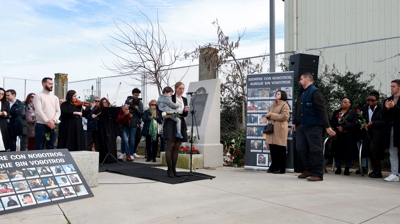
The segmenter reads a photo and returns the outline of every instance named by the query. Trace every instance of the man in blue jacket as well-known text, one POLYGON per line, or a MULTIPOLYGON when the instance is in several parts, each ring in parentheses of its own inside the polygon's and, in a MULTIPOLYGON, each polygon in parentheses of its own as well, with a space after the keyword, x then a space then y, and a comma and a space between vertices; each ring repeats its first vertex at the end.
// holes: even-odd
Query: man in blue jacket
POLYGON ((337 134, 331 129, 325 105, 325 101, 321 92, 313 84, 314 78, 312 74, 308 72, 302 74, 299 82, 302 87, 300 90, 296 103, 296 113, 293 120, 292 131, 297 132, 296 137, 296 146, 298 154, 304 167, 304 171, 297 177, 303 179, 307 178, 308 181, 322 181, 324 172, 323 167, 323 130, 325 129, 329 135, 333 136, 337 134))
POLYGON ((16 92, 14 89, 10 89, 6 91, 6 97, 7 99, 10 104, 10 112, 8 121, 8 125, 10 140, 11 145, 10 147, 10 151, 16 151, 16 146, 17 136, 22 136, 23 132, 23 127, 22 114, 24 109, 24 105, 23 104, 20 100, 16 99, 16 92))

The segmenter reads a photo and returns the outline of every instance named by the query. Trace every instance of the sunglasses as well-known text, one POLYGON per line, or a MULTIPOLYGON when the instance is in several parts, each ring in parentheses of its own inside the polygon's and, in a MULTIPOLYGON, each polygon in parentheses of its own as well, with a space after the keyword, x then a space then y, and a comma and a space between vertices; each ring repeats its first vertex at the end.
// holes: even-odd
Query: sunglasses
POLYGON ((378 100, 369 99, 365 100, 368 102, 373 102, 378 100))
POLYGON ((100 102, 100 100, 94 100, 94 102, 100 102))

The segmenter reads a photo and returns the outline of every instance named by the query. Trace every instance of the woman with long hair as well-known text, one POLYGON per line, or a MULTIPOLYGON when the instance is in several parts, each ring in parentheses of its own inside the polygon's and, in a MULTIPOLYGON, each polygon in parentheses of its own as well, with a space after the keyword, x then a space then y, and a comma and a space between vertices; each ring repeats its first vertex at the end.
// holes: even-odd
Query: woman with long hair
MULTIPOLYGON (((101 163, 104 162, 108 163, 117 162, 114 160, 117 156, 117 145, 116 147, 117 130, 118 130, 116 121, 108 118, 103 118, 100 116, 97 124, 98 126, 98 131, 99 153, 99 158, 101 163), (104 160, 109 152, 114 158, 110 157, 107 157, 107 160, 104 160)), ((109 101, 107 98, 103 97, 100 101, 100 105, 98 110, 93 110, 91 114, 96 114, 96 116, 100 115, 104 112, 104 108, 112 107, 109 101)))
POLYGON ((269 110, 266 116, 269 121, 273 123, 274 129, 273 133, 266 135, 266 143, 269 144, 272 162, 268 170, 267 171, 268 173, 281 174, 285 173, 286 165, 286 151, 288 131, 288 122, 290 114, 290 108, 287 102, 287 96, 285 91, 277 90, 275 96, 275 100, 269 110))
POLYGON ((332 151, 334 156, 336 169, 335 174, 341 174, 341 162, 342 160, 346 161, 344 175, 350 175, 350 171, 351 163, 357 154, 357 142, 358 136, 356 132, 358 128, 358 115, 352 107, 352 102, 350 98, 345 97, 342 100, 340 109, 334 111, 331 118, 330 123, 332 127, 337 133, 337 137, 333 139, 332 144, 332 151))
POLYGON ((10 149, 10 139, 8 130, 7 117, 10 113, 10 109, 9 102, 6 100, 5 91, 3 88, 0 88, 0 133, 1 131, 0 140, 0 152, 2 151, 6 151, 10 149))
POLYGON ((70 151, 75 151, 86 150, 86 143, 83 131, 82 117, 87 115, 85 110, 83 110, 82 103, 77 103, 77 95, 75 90, 69 90, 66 95, 66 100, 60 106, 61 111, 62 121, 59 126, 59 137, 58 144, 57 148, 66 148, 70 151))
POLYGON ((181 142, 187 142, 187 128, 185 118, 188 114, 189 109, 188 102, 186 98, 182 96, 185 89, 185 85, 181 82, 177 82, 175 85, 175 94, 171 96, 174 103, 180 103, 180 107, 178 109, 181 121, 181 132, 183 139, 176 137, 177 130, 176 127, 176 123, 168 114, 165 118, 163 126, 163 135, 167 142, 167 146, 165 155, 168 168, 167 175, 172 178, 179 177, 176 171, 176 165, 178 157, 178 152, 181 142))
POLYGON ((28 142, 28 150, 32 150, 34 149, 35 139, 34 127, 36 122, 35 109, 33 103, 33 102, 35 95, 34 93, 29 93, 27 96, 27 97, 24 102, 25 112, 26 127, 27 131, 26 131, 28 142))

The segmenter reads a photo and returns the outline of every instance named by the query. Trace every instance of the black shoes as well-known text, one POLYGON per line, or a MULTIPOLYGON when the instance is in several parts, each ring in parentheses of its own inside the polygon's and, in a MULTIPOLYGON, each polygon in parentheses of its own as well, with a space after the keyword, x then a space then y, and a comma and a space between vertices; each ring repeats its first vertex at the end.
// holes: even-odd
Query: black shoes
POLYGON ((156 158, 153 158, 152 162, 156 162, 156 158))
MULTIPOLYGON (((366 173, 367 175, 368 171, 366 167, 362 167, 362 170, 365 175, 366 173)), ((357 174, 361 174, 360 170, 356 170, 355 174, 356 173, 357 174)))
POLYGON ((269 169, 268 168, 267 173, 273 173, 274 171, 269 169))
POLYGON ((345 168, 344 175, 349 176, 350 174, 349 168, 345 168))
POLYGON ((176 178, 175 177, 173 174, 171 174, 169 170, 165 171, 167 172, 168 177, 172 178, 176 178))
POLYGON ((273 174, 285 174, 285 171, 281 172, 280 170, 276 170, 278 171, 274 171, 273 174))
POLYGON ((369 175, 370 178, 382 178, 383 177, 381 171, 380 170, 374 171, 376 170, 372 171, 369 175))
POLYGON ((341 173, 341 167, 337 167, 336 172, 335 170, 335 174, 340 175, 341 173))

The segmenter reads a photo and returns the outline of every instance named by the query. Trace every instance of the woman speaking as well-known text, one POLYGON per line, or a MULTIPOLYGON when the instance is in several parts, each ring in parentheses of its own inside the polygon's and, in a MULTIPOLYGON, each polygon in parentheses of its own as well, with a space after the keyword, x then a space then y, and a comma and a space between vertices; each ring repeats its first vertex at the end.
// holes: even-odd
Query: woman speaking
POLYGON ((171 96, 174 103, 180 103, 180 107, 178 109, 181 121, 181 133, 184 139, 176 138, 177 129, 176 128, 176 123, 168 114, 165 118, 163 128, 163 135, 167 142, 167 146, 165 156, 166 154, 166 160, 168 168, 167 173, 170 178, 178 177, 176 170, 176 165, 178 157, 178 152, 181 142, 187 142, 187 129, 186 125, 185 118, 188 114, 189 108, 188 103, 186 98, 182 96, 185 89, 185 85, 181 82, 177 82, 175 85, 175 94, 171 96))

